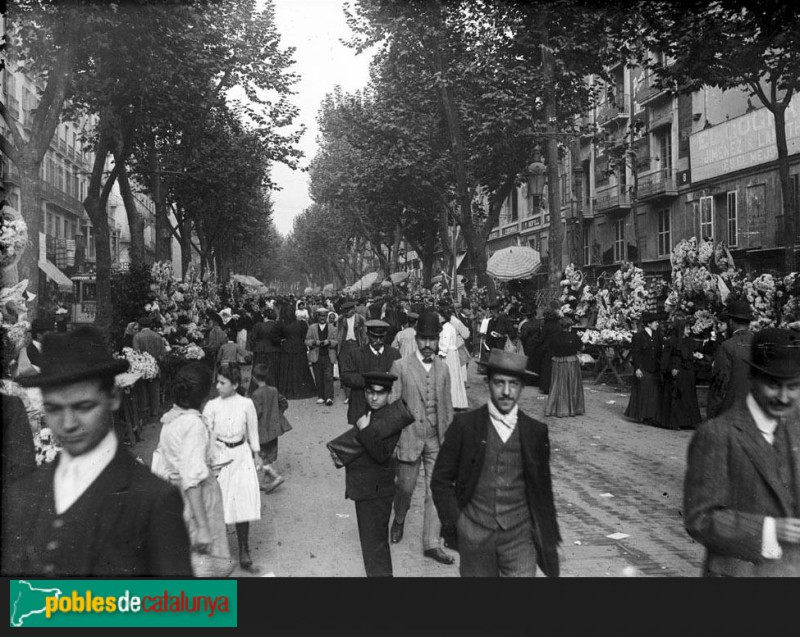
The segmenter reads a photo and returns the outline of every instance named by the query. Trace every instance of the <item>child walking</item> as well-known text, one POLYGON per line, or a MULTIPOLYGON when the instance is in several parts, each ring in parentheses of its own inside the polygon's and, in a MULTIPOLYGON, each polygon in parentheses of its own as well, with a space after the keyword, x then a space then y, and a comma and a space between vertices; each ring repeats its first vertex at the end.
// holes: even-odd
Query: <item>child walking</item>
POLYGON ((284 482, 284 477, 279 474, 273 465, 277 461, 278 437, 292 428, 284 414, 288 406, 288 400, 274 387, 267 384, 270 374, 268 366, 264 364, 256 364, 253 369, 253 378, 256 384, 256 388, 251 395, 256 411, 258 422, 258 430, 260 445, 260 456, 263 461, 264 481, 261 489, 268 494, 284 482))

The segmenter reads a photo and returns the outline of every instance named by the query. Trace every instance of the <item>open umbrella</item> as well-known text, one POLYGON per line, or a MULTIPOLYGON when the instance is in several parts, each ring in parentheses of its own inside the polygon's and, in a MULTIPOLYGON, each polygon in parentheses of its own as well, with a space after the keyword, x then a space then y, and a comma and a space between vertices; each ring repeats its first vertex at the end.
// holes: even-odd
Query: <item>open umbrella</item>
POLYGON ((370 272, 361 277, 361 279, 355 283, 354 283, 352 287, 353 291, 364 289, 368 289, 378 280, 379 276, 378 272, 370 272))
POLYGON ((496 251, 489 259, 487 265, 487 273, 497 279, 504 281, 527 278, 534 274, 541 262, 540 253, 532 248, 524 246, 512 246, 496 251))
POLYGON ((323 288, 322 292, 324 293, 322 294, 332 294, 334 290, 334 284, 332 283, 327 283, 323 288))
POLYGON ((249 287, 258 288, 266 287, 263 283, 254 277, 249 275, 233 274, 231 276, 231 280, 238 282, 245 286, 249 287))
POLYGON ((314 288, 309 286, 304 289, 304 295, 309 295, 314 293, 314 288))
POLYGON ((405 280, 409 277, 409 273, 405 271, 397 272, 390 275, 390 279, 392 284, 398 284, 405 280))

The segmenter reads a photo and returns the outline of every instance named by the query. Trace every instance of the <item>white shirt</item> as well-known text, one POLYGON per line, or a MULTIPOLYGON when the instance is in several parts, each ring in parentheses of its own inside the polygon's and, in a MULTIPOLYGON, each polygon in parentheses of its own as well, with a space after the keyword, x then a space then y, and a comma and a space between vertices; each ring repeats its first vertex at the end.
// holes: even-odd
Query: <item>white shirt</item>
POLYGON ((355 334, 355 321, 356 319, 354 314, 353 316, 347 317, 346 321, 347 323, 347 333, 346 340, 353 340, 353 341, 357 340, 355 334))
POLYGON ((427 374, 428 373, 429 373, 433 365, 433 361, 426 363, 423 358, 422 353, 418 350, 416 350, 415 353, 418 359, 425 369, 427 374))
POLYGON ((54 483, 53 487, 56 513, 60 515, 70 507, 89 487, 109 464, 116 453, 118 446, 118 442, 114 431, 110 430, 97 446, 85 453, 74 457, 64 450, 61 451, 54 475, 54 483))
MULTIPOLYGON (((772 445, 774 442, 774 433, 779 421, 766 414, 757 402, 751 393, 747 393, 746 404, 751 415, 762 436, 768 444, 772 445)), ((771 517, 767 516, 764 520, 762 531, 762 556, 769 559, 779 559, 782 555, 782 550, 778 542, 776 528, 775 519, 771 517)))
POLYGON ((370 348, 374 355, 380 355, 383 353, 384 349, 383 345, 380 349, 377 350, 372 347, 372 345, 370 345, 370 348))
POLYGON ((518 405, 515 405, 508 414, 502 414, 490 400, 487 404, 491 421, 496 431, 504 444, 510 438, 517 424, 518 410, 518 405))

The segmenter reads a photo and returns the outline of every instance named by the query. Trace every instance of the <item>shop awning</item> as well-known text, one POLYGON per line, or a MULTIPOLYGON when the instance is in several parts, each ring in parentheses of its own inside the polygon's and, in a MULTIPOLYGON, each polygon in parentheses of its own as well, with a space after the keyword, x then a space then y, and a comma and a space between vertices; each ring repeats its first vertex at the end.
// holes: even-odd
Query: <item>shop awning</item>
POLYGON ((71 292, 73 289, 73 284, 70 278, 68 277, 58 268, 53 263, 48 260, 40 261, 38 263, 40 269, 46 274, 47 278, 56 282, 60 291, 67 292, 71 292))

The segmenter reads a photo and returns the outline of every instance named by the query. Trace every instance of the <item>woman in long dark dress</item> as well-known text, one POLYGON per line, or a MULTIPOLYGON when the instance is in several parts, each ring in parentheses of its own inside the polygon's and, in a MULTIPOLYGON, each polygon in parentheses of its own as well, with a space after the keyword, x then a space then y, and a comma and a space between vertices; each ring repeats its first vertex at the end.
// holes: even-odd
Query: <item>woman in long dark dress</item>
POLYGON ((660 426, 662 405, 661 358, 663 346, 663 340, 659 330, 659 315, 651 312, 645 312, 642 316, 642 323, 644 327, 632 336, 631 347, 631 360, 634 370, 634 377, 629 402, 624 415, 632 420, 650 425, 660 426))
POLYGON ((281 339, 281 346, 277 388, 289 400, 315 397, 317 393, 313 377, 310 370, 305 342, 305 338, 309 324, 296 318, 294 308, 285 304, 281 309, 280 320, 278 324, 278 329, 281 339))
POLYGON ((577 355, 582 350, 583 344, 579 335, 571 331, 572 320, 567 317, 563 317, 560 322, 560 331, 551 337, 548 349, 552 356, 551 360, 552 372, 550 389, 544 412, 545 416, 555 416, 560 417, 581 415, 585 413, 585 405, 583 383, 580 362, 577 355))
POLYGON ((552 354, 550 350, 550 342, 553 337, 560 332, 559 319, 558 314, 553 310, 549 309, 544 312, 542 329, 540 335, 539 340, 534 349, 533 358, 534 356, 533 371, 539 374, 538 385, 541 393, 545 394, 549 394, 551 381, 552 361, 552 354))
POLYGON ((693 428, 702 420, 696 393, 695 370, 697 342, 686 334, 686 321, 678 318, 673 325, 672 332, 665 342, 661 360, 661 369, 663 376, 663 398, 661 423, 663 427, 672 429, 693 428))
MULTIPOLYGON (((270 308, 265 308, 263 312, 263 321, 255 323, 250 333, 250 344, 248 348, 253 352, 253 368, 259 364, 266 365, 269 376, 267 384, 274 387, 278 387, 280 362, 281 342, 280 331, 278 327, 276 312, 270 308)), ((248 393, 255 391, 256 385, 255 379, 251 379, 248 393)))

